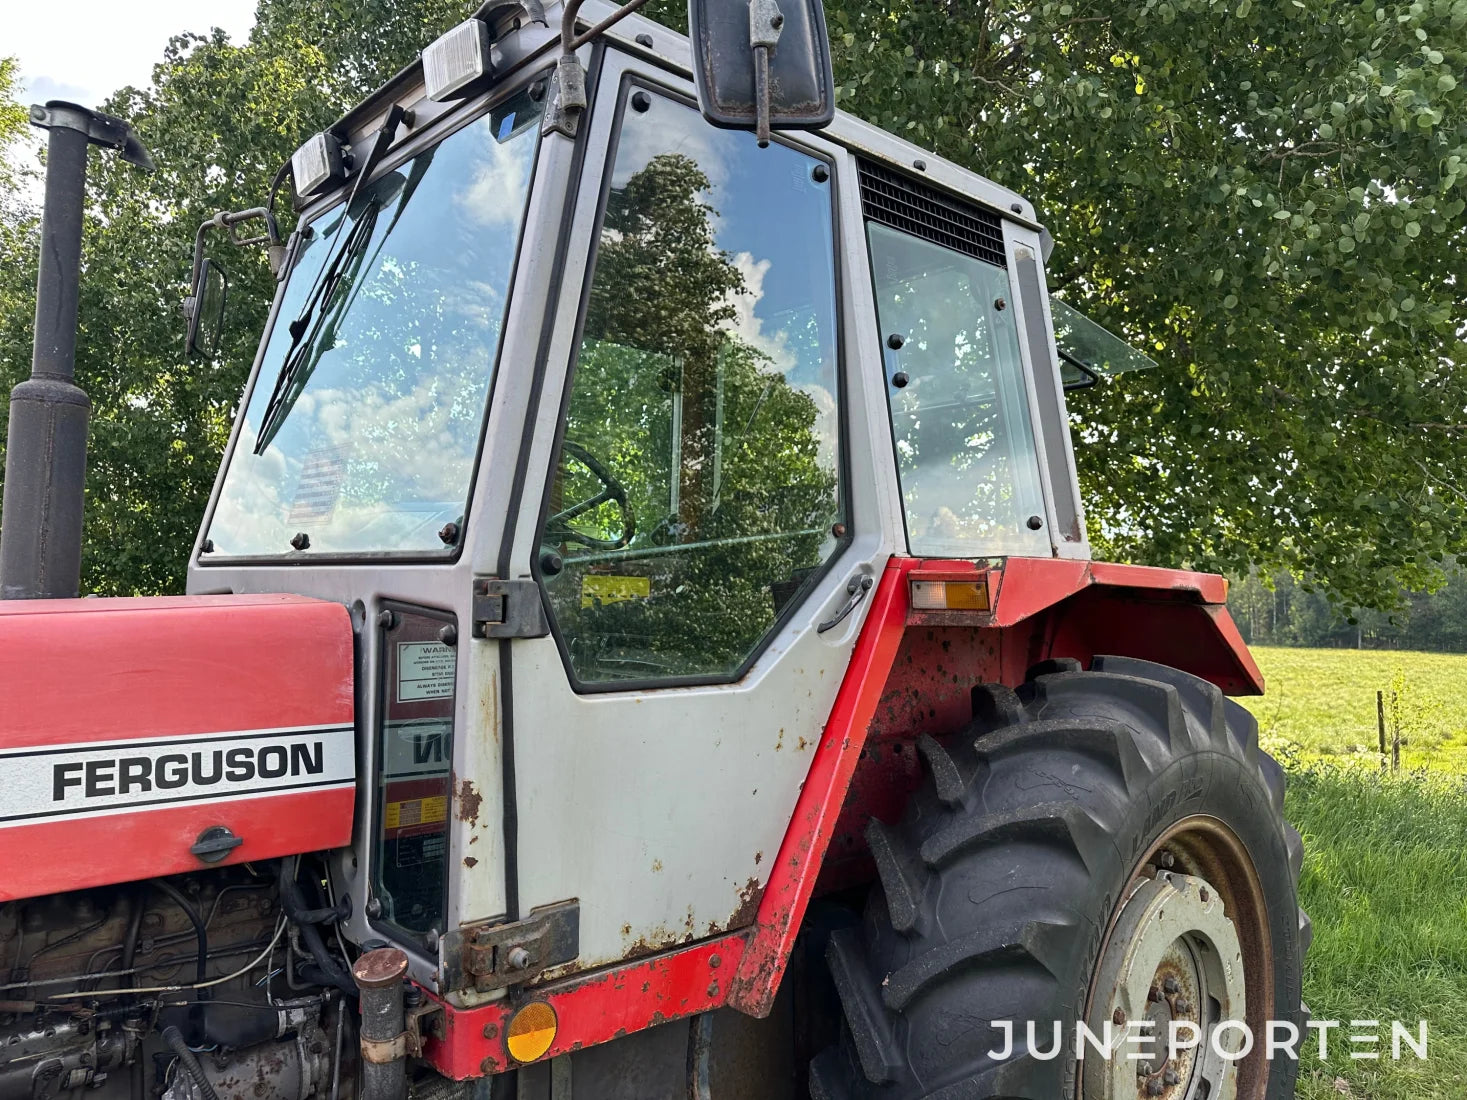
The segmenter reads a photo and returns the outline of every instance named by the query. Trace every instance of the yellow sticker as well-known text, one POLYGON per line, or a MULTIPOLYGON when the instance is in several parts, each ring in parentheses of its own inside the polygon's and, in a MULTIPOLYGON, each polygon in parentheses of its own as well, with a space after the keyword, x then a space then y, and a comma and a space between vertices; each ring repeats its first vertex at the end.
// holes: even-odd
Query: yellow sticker
POLYGON ((648 598, 650 594, 650 579, 642 576, 628 576, 590 574, 583 576, 581 606, 586 609, 599 604, 607 604, 648 598))
POLYGON ((447 796, 434 796, 426 798, 387 803, 384 815, 384 828, 395 829, 424 824, 431 824, 445 822, 447 814, 447 796))

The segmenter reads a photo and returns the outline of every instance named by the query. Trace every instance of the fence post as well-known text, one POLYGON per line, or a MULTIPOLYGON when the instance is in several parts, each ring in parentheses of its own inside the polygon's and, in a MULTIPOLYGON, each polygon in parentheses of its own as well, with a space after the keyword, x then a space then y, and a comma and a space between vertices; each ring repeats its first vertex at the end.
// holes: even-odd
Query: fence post
POLYGON ((1381 759, 1381 765, 1384 769, 1387 749, 1385 714, 1384 710, 1383 691, 1377 690, 1377 715, 1379 751, 1381 759))
POLYGON ((1392 758, 1391 769, 1393 773, 1398 772, 1400 765, 1401 732, 1400 725, 1400 715, 1397 692, 1392 691, 1392 758))

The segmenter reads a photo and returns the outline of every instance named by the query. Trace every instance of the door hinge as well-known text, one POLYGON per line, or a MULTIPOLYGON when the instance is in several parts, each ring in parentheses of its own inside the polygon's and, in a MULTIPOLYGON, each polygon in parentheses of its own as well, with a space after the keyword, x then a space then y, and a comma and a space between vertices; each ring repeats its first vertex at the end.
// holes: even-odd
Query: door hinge
POLYGON ((476 578, 473 583, 472 632, 475 638, 499 639, 544 637, 550 633, 539 584, 531 578, 507 580, 493 578, 476 578))
POLYGON ((554 966, 575 960, 579 954, 579 902, 572 900, 534 909, 528 917, 518 922, 464 927, 444 938, 442 957, 450 989, 469 988, 484 992, 527 982, 554 966))

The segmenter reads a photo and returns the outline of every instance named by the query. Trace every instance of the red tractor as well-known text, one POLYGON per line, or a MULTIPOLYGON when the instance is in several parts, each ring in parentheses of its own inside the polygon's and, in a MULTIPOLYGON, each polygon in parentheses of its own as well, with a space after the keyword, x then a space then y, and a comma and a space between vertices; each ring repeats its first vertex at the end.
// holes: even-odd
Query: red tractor
MULTIPOLYGON (((1301 841, 1282 817, 1284 779, 1235 696, 1264 685, 1226 610, 1222 577, 1091 561, 1071 445, 1065 393, 1147 361, 1046 293, 1047 234, 1026 199, 835 109, 818 3, 692 4, 692 40, 599 1, 494 0, 291 159, 297 228, 282 239, 272 206, 216 216, 204 229, 261 225, 279 287, 180 597, 75 600, 87 401, 70 378, 82 175, 88 142, 147 157, 122 122, 58 103, 34 110, 53 147, 46 219, 34 379, 16 390, 7 451, 0 614, 0 1099, 320 1100, 485 1097, 551 1100, 1279 1099, 1293 1095, 1294 1062, 1265 1056, 1264 1028, 1298 1029, 1307 922, 1296 906, 1301 841), (1104 1057, 1084 1037, 1136 1034, 1142 1055, 1104 1057)), ((226 284, 202 231, 188 313, 190 348, 213 355, 226 284)))

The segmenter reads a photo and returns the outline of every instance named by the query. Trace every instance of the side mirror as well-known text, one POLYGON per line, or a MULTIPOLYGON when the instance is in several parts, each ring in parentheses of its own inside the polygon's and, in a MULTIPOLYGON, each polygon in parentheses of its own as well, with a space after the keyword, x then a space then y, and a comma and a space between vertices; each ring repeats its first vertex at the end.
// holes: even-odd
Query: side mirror
POLYGON ((224 270, 210 259, 204 259, 191 296, 184 302, 187 321, 186 352, 190 357, 212 358, 217 355, 221 338, 227 297, 228 277, 224 270))
POLYGON ((689 0, 689 22, 696 82, 702 114, 714 125, 735 129, 754 129, 761 147, 768 144, 771 129, 818 129, 833 121, 835 106, 835 89, 822 0, 689 0))

